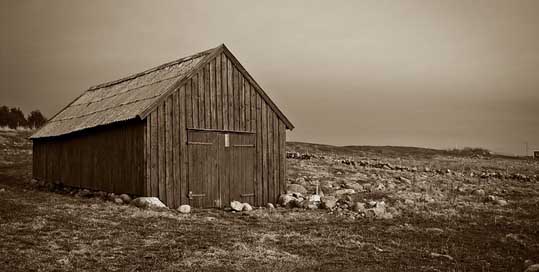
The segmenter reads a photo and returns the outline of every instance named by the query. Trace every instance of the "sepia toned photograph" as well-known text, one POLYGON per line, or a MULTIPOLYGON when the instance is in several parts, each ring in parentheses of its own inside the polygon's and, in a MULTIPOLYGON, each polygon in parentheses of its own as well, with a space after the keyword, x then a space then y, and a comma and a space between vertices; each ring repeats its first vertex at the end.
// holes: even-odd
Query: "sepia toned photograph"
POLYGON ((456 271, 539 271, 539 0, 335 0, 251 1, 185 0, 0 0, 0 271, 456 271))

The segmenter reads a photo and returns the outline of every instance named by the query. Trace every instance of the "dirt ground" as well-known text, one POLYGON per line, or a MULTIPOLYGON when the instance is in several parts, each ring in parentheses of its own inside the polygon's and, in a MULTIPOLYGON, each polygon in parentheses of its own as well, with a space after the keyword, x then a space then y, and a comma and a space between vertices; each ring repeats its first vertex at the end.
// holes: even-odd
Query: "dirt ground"
POLYGON ((0 132, 0 271, 170 271, 405 271, 524 271, 529 264, 539 262, 539 161, 496 156, 408 148, 336 147, 289 142, 287 150, 316 156, 308 159, 288 158, 288 180, 313 192, 317 186, 327 194, 358 184, 362 187, 350 196, 357 202, 383 201, 393 208, 391 220, 360 216, 346 209, 314 210, 277 208, 273 210, 262 208, 249 212, 232 213, 228 211, 195 209, 191 214, 182 214, 173 210, 144 210, 128 205, 119 205, 97 198, 86 198, 48 191, 31 183, 31 144, 24 138, 28 133, 0 132), (506 201, 506 205, 488 200, 489 196, 506 201))

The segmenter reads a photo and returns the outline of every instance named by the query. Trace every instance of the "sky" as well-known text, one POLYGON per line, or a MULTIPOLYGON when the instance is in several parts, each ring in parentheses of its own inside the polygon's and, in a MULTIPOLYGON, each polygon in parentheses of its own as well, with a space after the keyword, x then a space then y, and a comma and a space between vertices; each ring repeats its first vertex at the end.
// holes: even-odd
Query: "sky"
POLYGON ((57 1, 2 0, 0 4, 0 104, 20 107, 26 112, 38 108, 48 117, 53 115, 92 85, 120 78, 175 59, 224 44, 228 47, 296 127, 286 138, 290 141, 300 141, 338 145, 391 145, 442 148, 482 147, 499 153, 524 155, 526 141, 530 150, 539 150, 539 15, 539 1, 460 0, 388 1, 298 1, 57 1))

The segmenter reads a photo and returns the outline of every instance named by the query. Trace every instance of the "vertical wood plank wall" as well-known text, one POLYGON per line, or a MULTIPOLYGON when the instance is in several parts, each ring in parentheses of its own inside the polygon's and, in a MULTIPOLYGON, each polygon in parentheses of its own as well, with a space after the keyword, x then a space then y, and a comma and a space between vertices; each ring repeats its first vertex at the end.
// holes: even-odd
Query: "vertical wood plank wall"
POLYGON ((126 193, 136 195, 143 195, 145 191, 143 182, 145 169, 144 158, 144 141, 145 123, 141 121, 129 121, 70 135, 63 136, 52 139, 36 139, 33 143, 33 177, 50 182, 60 182, 65 185, 117 193, 126 193))
POLYGON ((145 136, 145 152, 146 164, 145 168, 146 178, 143 187, 147 195, 158 197, 170 207, 177 207, 182 204, 188 204, 188 182, 187 129, 204 129, 224 131, 235 131, 256 133, 255 194, 255 205, 263 205, 268 202, 276 203, 280 193, 285 190, 285 145, 286 126, 256 90, 249 80, 223 52, 202 68, 184 84, 179 87, 154 111, 146 119, 145 136))

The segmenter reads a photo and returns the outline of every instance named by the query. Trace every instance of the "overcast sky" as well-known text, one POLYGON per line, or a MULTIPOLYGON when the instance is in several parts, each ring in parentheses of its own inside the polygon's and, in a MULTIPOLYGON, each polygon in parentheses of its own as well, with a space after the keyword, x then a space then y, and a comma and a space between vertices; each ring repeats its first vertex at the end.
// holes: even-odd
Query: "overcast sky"
POLYGON ((200 51, 225 43, 297 128, 288 135, 288 140, 344 145, 399 145, 444 148, 478 146, 509 154, 524 154, 526 141, 532 149, 539 149, 539 1, 455 1, 374 1, 55 1, 38 1, 2 0, 0 4, 0 104, 19 106, 25 111, 40 109, 50 117, 90 86, 134 73, 200 51))

